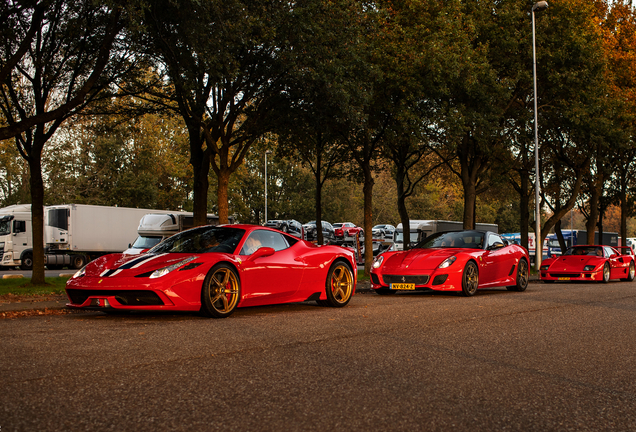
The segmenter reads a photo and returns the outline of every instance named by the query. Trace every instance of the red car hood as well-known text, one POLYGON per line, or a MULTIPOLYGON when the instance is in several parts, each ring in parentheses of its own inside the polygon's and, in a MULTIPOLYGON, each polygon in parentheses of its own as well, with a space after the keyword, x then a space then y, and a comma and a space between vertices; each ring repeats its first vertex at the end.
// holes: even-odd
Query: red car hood
POLYGON ((600 264, 604 263, 605 259, 601 257, 584 255, 569 255, 565 256, 562 256, 553 260, 549 265, 551 270, 556 271, 561 271, 565 270, 572 271, 582 271, 586 265, 592 265, 596 266, 600 264))
POLYGON ((388 274, 398 274, 402 272, 410 272, 420 270, 432 270, 438 267, 445 259, 458 253, 464 249, 459 248, 446 248, 442 249, 412 249, 408 251, 393 253, 384 264, 382 272, 388 274))
POLYGON ((117 254, 110 254, 97 259, 89 264, 86 268, 85 276, 102 277, 130 277, 149 272, 178 263, 190 257, 198 257, 197 255, 187 254, 165 253, 167 254, 147 254, 139 255, 117 254))

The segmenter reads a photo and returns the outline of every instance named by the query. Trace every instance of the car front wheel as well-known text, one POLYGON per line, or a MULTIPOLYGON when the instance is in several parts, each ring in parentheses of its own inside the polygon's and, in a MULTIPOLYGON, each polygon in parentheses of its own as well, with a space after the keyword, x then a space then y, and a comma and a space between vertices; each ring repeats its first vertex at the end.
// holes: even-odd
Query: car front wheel
POLYGON ((517 268, 516 283, 514 286, 507 288, 510 290, 521 292, 525 291, 528 285, 529 276, 528 275, 528 265, 525 259, 521 259, 518 264, 517 268))
POLYGON ((610 267, 608 263, 606 262, 603 268, 603 281, 604 283, 608 283, 610 280, 610 267))
POLYGON ((462 277, 462 294, 465 296, 473 296, 476 292, 478 287, 479 277, 477 265, 473 261, 469 261, 466 265, 462 277))
POLYGON ((204 281, 202 291, 202 302, 201 311, 203 315, 216 318, 224 318, 230 316, 235 310, 239 302, 241 286, 240 281, 236 272, 230 265, 223 263, 219 263, 210 270, 204 281))
POLYGON ((326 286, 327 305, 334 307, 344 307, 351 299, 354 286, 354 279, 353 274, 349 266, 342 261, 336 261, 331 267, 328 273, 325 286, 326 286))

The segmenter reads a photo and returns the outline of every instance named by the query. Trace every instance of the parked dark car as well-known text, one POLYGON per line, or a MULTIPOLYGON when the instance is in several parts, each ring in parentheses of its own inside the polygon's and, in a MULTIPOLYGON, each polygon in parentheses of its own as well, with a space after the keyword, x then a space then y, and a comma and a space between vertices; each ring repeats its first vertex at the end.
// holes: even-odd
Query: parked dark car
POLYGON ((302 239, 302 224, 294 219, 289 220, 269 220, 263 225, 266 227, 273 228, 289 234, 302 239))
MULTIPOLYGON (((325 243, 330 242, 334 242, 336 239, 335 235, 335 231, 332 225, 328 222, 322 221, 323 240, 325 243)), ((309 241, 313 241, 317 240, 316 221, 311 221, 303 225, 305 232, 306 239, 309 241)))

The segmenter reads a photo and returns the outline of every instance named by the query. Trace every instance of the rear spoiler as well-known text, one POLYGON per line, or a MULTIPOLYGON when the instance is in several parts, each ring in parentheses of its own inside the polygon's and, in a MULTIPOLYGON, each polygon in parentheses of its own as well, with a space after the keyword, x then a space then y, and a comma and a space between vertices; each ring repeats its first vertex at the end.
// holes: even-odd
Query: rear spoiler
POLYGON ((615 246, 613 247, 617 249, 624 255, 635 255, 633 250, 632 247, 628 246, 615 246), (625 252, 622 250, 625 249, 625 252))

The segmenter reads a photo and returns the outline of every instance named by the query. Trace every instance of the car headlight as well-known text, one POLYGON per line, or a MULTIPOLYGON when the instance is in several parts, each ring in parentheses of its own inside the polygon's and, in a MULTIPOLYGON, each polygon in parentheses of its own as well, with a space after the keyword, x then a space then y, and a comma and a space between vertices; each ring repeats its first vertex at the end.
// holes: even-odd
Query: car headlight
POLYGON ((384 256, 383 255, 379 255, 374 261, 372 265, 372 267, 376 269, 380 267, 382 264, 384 260, 384 256))
POLYGON ((549 266, 550 265, 541 265, 540 270, 548 270, 549 266))
POLYGON ((198 258, 199 257, 190 257, 181 261, 166 267, 157 270, 152 273, 149 277, 150 278, 158 278, 163 276, 184 265, 198 258))
POLYGON ((594 265, 587 265, 584 267, 584 271, 590 271, 594 270, 596 266, 594 265))
POLYGON ((457 258, 456 256, 451 256, 442 262, 438 267, 439 268, 446 268, 453 264, 457 258))
POLYGON ((76 278, 81 277, 85 275, 86 269, 87 266, 84 266, 73 275, 72 278, 76 278))

